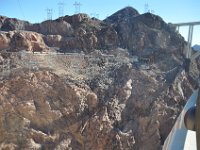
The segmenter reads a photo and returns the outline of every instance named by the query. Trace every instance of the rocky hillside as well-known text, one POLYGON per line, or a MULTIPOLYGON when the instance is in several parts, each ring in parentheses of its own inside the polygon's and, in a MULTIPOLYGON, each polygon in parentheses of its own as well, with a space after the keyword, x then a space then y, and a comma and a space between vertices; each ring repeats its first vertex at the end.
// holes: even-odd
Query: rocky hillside
POLYGON ((139 14, 137 10, 130 7, 126 7, 102 21, 83 14, 62 17, 55 20, 50 20, 36 24, 0 16, 0 118, 0 149, 34 149, 38 150, 45 149, 52 149, 59 150, 64 149, 83 150, 87 149, 110 150, 147 150, 161 150, 165 140, 194 87, 184 70, 184 51, 185 41, 170 25, 165 23, 160 17, 149 13, 139 14), (64 55, 54 51, 71 52, 83 52, 79 53, 64 55), (30 53, 26 51, 41 52, 43 53, 30 53))
MULTIPOLYGON (((151 53, 156 53, 159 49, 165 50, 167 49, 175 52, 179 52, 183 49, 184 43, 183 38, 179 35, 167 24, 158 16, 148 13, 140 15, 136 10, 130 7, 127 7, 115 13, 106 19, 102 21, 94 18, 90 18, 87 14, 78 14, 71 16, 67 16, 61 17, 55 20, 48 20, 38 24, 33 24, 20 20, 3 17, 0 18, 0 29, 5 32, 1 33, 1 41, 6 40, 6 36, 9 40, 6 45, 10 45, 12 42, 17 40, 12 36, 16 34, 6 33, 10 31, 15 31, 23 34, 23 30, 36 32, 40 34, 44 41, 47 46, 54 47, 59 47, 63 51, 71 51, 80 50, 86 52, 90 52, 95 49, 106 50, 112 49, 117 47, 126 48, 132 53, 138 53, 142 54, 151 53)), ((30 47, 29 49, 36 51, 38 50, 30 47)), ((30 32, 30 34, 36 34, 31 32, 30 32)), ((24 40, 23 38, 18 40, 24 40)), ((15 47, 19 47, 18 45, 15 47)))
MULTIPOLYGON (((0 98, 1 102, 0 113, 1 118, 0 127, 0 148, 3 149, 63 149, 117 149, 121 150, 126 149, 161 149, 163 143, 171 129, 177 117, 191 92, 192 88, 184 74, 179 71, 170 87, 163 73, 157 74, 157 70, 149 70, 137 69, 131 64, 127 62, 105 63, 104 67, 96 66, 95 68, 99 73, 92 77, 90 74, 83 73, 77 74, 73 68, 63 68, 67 73, 58 76, 58 70, 53 73, 52 69, 38 67, 38 70, 22 67, 14 67, 15 62, 10 59, 12 69, 9 74, 0 81, 0 98)), ((126 57, 121 57, 121 59, 126 59, 126 57)), ((88 67, 91 65, 95 66, 93 62, 88 67)), ((56 65, 53 69, 57 69, 56 65)))

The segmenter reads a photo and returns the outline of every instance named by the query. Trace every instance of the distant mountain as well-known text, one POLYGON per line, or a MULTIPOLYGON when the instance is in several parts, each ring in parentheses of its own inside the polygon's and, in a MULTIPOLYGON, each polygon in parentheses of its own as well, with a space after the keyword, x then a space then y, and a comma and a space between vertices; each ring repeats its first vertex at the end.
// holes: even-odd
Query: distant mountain
POLYGON ((192 48, 196 51, 200 51, 200 45, 195 44, 192 48))

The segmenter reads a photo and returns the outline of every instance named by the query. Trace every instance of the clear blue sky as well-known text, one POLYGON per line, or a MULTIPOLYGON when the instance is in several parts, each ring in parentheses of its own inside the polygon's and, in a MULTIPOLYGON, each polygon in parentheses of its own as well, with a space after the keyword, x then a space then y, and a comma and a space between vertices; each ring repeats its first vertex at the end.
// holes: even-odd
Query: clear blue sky
MULTIPOLYGON (((145 10, 145 4, 148 3, 148 9, 153 10, 154 13, 162 17, 164 21, 168 22, 177 23, 181 22, 200 21, 200 0, 97 0, 40 0, 0 0, 0 15, 2 15, 14 18, 18 18, 23 20, 27 20, 32 23, 44 21, 47 17, 46 8, 53 9, 53 20, 59 16, 58 5, 59 2, 64 2, 64 15, 70 15, 74 14, 75 10, 74 3, 76 1, 81 3, 80 11, 84 13, 91 14, 99 14, 99 19, 103 19, 108 16, 112 14, 118 10, 127 6, 131 6, 138 10, 142 14, 145 10)), ((200 27, 194 27, 194 40, 193 44, 197 43, 200 44, 200 27)), ((179 29, 186 38, 187 35, 186 29, 179 29)))

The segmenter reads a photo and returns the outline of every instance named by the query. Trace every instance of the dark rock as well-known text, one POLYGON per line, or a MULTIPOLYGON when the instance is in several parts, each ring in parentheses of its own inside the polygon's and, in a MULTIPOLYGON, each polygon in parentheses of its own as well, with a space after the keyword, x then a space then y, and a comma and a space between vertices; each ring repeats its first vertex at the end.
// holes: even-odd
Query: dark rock
POLYGON ((156 15, 150 13, 146 13, 144 14, 143 14, 135 18, 135 19, 140 21, 146 25, 147 26, 154 29, 164 30, 168 30, 169 26, 168 28, 168 24, 165 23, 162 18, 156 15))
POLYGON ((125 21, 133 17, 135 17, 139 15, 139 12, 135 9, 131 7, 126 7, 122 9, 113 14, 105 19, 104 21, 110 23, 118 23, 122 21, 125 21))
POLYGON ((155 55, 156 51, 159 50, 165 51, 165 50, 177 52, 182 53, 185 45, 183 37, 182 37, 173 30, 171 25, 166 23, 158 16, 148 13, 140 15, 137 10, 131 7, 127 7, 120 10, 107 18, 103 21, 96 19, 92 19, 86 14, 76 14, 71 16, 67 16, 61 17, 55 20, 48 20, 41 23, 35 24, 31 24, 27 22, 15 19, 10 18, 2 17, 1 22, 1 30, 27 30, 37 32, 46 35, 56 35, 55 38, 58 35, 62 36, 62 40, 55 39, 55 42, 53 41, 52 36, 50 41, 57 44, 51 44, 46 40, 50 38, 44 38, 48 46, 52 46, 55 45, 62 49, 73 51, 73 50, 86 51, 90 52, 96 49, 104 50, 107 49, 111 50, 119 47, 123 48, 128 49, 131 54, 144 55, 151 52, 146 51, 152 49, 154 51, 150 55, 155 55))
POLYGON ((72 36, 73 32, 74 32, 73 29, 70 24, 65 21, 55 21, 47 20, 49 21, 45 21, 39 24, 33 24, 33 25, 26 28, 26 30, 32 31, 44 34, 45 35, 57 35, 68 36, 72 36))
POLYGON ((1 30, 6 31, 21 30, 25 30, 27 26, 31 25, 30 24, 29 22, 16 19, 17 18, 7 18, 3 19, 3 24, 1 26, 1 30))

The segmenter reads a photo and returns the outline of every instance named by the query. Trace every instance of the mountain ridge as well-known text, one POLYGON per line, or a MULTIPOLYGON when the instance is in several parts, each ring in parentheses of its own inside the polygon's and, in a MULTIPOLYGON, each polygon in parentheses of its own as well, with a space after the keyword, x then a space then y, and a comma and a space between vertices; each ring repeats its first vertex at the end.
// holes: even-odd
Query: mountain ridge
MULTIPOLYGON (((67 15, 54 20, 49 20, 39 23, 35 24, 31 24, 25 21, 18 20, 14 19, 6 18, 1 19, 2 24, 0 27, 1 31, 5 31, 7 32, 17 30, 15 31, 21 32, 25 31, 36 32, 43 35, 41 35, 47 46, 53 46, 48 43, 54 43, 54 47, 59 47, 61 51, 69 52, 75 50, 82 51, 88 53, 94 51, 95 49, 104 50, 114 49, 118 47, 128 49, 130 53, 142 53, 141 49, 143 50, 147 49, 151 49, 154 47, 157 49, 173 49, 169 47, 178 47, 177 51, 181 51, 184 47, 184 39, 178 34, 177 34, 173 28, 162 20, 159 16, 152 14, 148 13, 140 15, 134 8, 129 7, 125 7, 115 13, 104 20, 92 19, 86 14, 77 14, 70 16, 67 15), (61 37, 55 39, 48 37, 61 37), (51 42, 47 41, 51 38, 51 42), (128 16, 125 14, 130 14, 128 16), (120 21, 117 19, 121 19, 120 21), (178 46, 175 44, 179 44, 178 46)), ((12 38, 9 40, 12 41, 12 38)))

